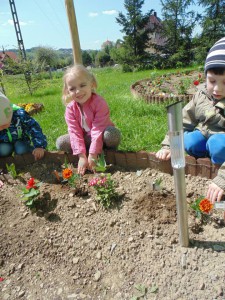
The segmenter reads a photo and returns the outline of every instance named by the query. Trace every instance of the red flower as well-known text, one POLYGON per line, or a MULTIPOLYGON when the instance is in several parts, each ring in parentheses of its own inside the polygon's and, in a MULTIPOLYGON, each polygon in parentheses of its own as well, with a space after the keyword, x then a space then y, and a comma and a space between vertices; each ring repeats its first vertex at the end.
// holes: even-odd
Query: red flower
POLYGON ((63 170, 62 175, 64 179, 70 179, 73 174, 72 170, 68 168, 67 168, 63 170))
POLYGON ((213 206, 213 205, 209 200, 205 198, 206 199, 201 200, 199 204, 199 208, 202 212, 207 214, 212 210, 213 206))
POLYGON ((192 83, 196 86, 199 85, 200 81, 199 83, 199 80, 196 80, 192 83))
POLYGON ((4 281, 4 278, 0 277, 0 282, 4 281))
POLYGON ((37 189, 36 182, 35 184, 35 179, 31 177, 28 181, 27 184, 26 189, 31 189, 32 188, 37 189))

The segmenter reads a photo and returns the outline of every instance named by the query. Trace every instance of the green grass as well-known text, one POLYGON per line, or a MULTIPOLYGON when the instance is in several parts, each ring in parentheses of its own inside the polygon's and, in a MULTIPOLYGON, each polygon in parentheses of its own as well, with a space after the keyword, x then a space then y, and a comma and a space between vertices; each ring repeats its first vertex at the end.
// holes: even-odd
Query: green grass
MULTIPOLYGON (((110 108, 111 118, 117 127, 121 130, 122 136, 122 141, 118 150, 129 151, 140 151, 138 150, 154 151, 158 150, 161 142, 167 130, 167 118, 165 104, 148 104, 141 100, 134 99, 130 91, 130 85, 138 80, 151 77, 155 74, 160 75, 167 72, 171 72, 175 70, 165 71, 143 71, 132 73, 123 73, 120 69, 110 68, 94 69, 93 73, 96 75, 98 86, 97 93, 104 97, 108 103, 110 108)), ((42 128, 48 139, 48 150, 56 150, 55 143, 58 136, 67 133, 67 127, 64 118, 64 114, 65 108, 61 101, 62 79, 43 79, 40 86, 32 96, 27 92, 22 89, 22 81, 16 76, 6 76, 4 79, 4 84, 8 98, 15 104, 22 103, 44 103, 45 110, 40 113, 33 116, 38 121, 42 128)))

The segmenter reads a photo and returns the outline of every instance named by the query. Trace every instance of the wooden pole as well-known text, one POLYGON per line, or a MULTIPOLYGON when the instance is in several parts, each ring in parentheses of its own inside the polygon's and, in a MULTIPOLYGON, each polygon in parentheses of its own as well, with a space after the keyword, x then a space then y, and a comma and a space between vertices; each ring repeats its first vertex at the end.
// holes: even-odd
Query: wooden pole
POLYGON ((77 63, 82 64, 82 58, 80 45, 78 29, 76 19, 75 10, 73 0, 65 0, 65 4, 69 23, 71 37, 72 43, 73 53, 74 63, 77 63))

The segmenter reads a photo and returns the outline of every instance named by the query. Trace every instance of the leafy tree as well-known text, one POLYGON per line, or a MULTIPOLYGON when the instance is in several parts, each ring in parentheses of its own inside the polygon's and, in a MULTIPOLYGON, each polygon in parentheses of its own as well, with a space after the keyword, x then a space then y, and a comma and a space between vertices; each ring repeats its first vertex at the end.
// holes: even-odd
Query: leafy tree
POLYGON ((4 86, 5 78, 5 74, 15 75, 19 75, 23 74, 25 76, 13 76, 7 77, 9 81, 9 77, 10 78, 20 87, 20 92, 22 93, 26 93, 28 87, 28 89, 30 94, 32 95, 34 91, 40 87, 41 85, 41 78, 38 76, 37 71, 40 67, 34 63, 35 62, 28 59, 26 60, 19 59, 15 61, 11 59, 8 59, 3 62, 5 63, 3 68, 1 71, 1 76, 0 80, 1 86, 4 86))
POLYGON ((163 53, 167 54, 169 58, 168 61, 170 67, 182 66, 187 65, 191 62, 193 58, 192 43, 192 37, 193 31, 197 21, 201 16, 194 11, 188 10, 191 4, 193 4, 193 0, 161 0, 162 8, 162 15, 164 19, 162 29, 162 34, 166 39, 166 44, 163 49, 163 53))
POLYGON ((35 52, 35 62, 39 65, 40 65, 42 69, 46 69, 46 67, 55 67, 57 63, 58 56, 56 51, 52 48, 44 47, 38 47, 35 52))
POLYGON ((95 58, 95 62, 96 66, 105 67, 103 66, 110 65, 110 55, 104 51, 99 51, 96 56, 95 58))
POLYGON ((209 49, 216 41, 225 36, 225 0, 198 0, 198 4, 202 6, 205 10, 204 11, 200 22, 202 29, 201 33, 196 40, 196 46, 197 50, 196 52, 196 56, 198 60, 204 62, 206 56, 209 49))
POLYGON ((92 58, 88 51, 87 50, 83 50, 82 53, 82 60, 84 65, 87 66, 92 64, 92 58))
POLYGON ((147 48, 149 39, 147 25, 151 12, 144 15, 142 13, 142 7, 145 1, 143 0, 124 0, 124 6, 128 14, 124 15, 121 11, 116 19, 117 23, 121 25, 124 28, 120 31, 125 34, 124 39, 122 46, 124 49, 125 58, 124 56, 124 63, 127 63, 131 65, 135 65, 142 62, 147 56, 145 49, 147 48), (127 62, 127 58, 129 58, 127 62))

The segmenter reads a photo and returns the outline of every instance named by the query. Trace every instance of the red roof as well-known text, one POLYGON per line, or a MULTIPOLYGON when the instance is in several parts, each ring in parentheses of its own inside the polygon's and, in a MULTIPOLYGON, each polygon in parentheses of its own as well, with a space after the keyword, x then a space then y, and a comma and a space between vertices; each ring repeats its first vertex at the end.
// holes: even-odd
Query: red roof
POLYGON ((5 52, 0 52, 0 61, 3 62, 5 58, 8 58, 6 57, 10 58, 15 61, 17 60, 17 56, 16 53, 15 53, 11 51, 3 51, 5 52))

